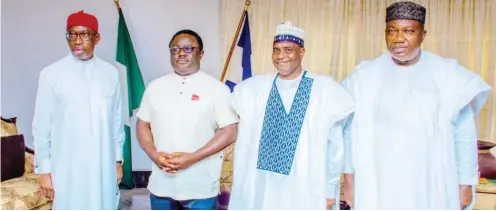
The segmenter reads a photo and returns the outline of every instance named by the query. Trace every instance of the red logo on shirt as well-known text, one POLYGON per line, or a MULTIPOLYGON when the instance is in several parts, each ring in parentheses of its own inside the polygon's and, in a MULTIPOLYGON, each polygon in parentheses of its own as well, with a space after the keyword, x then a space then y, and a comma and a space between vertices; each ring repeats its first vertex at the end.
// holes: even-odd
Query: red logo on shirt
POLYGON ((195 94, 193 94, 191 98, 191 100, 199 100, 199 96, 195 94))

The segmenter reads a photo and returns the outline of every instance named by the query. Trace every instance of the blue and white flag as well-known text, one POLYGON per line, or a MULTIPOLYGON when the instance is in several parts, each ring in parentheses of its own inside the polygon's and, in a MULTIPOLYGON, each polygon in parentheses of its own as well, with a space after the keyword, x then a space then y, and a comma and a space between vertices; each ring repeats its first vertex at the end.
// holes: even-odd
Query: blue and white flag
POLYGON ((252 76, 251 63, 251 47, 250 30, 248 18, 248 13, 249 12, 245 11, 246 15, 245 16, 243 27, 236 46, 233 52, 231 59, 230 66, 230 70, 226 78, 226 85, 233 91, 234 87, 242 81, 251 77, 252 76))

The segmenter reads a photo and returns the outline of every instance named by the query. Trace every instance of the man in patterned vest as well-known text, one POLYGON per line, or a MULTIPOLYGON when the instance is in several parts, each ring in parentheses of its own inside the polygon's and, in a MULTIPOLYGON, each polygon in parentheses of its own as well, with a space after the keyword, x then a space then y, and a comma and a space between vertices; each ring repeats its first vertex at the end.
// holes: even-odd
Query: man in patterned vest
POLYGON ((333 78, 309 72, 303 69, 301 62, 305 52, 304 45, 304 31, 288 23, 279 24, 273 44, 272 60, 277 72, 255 76, 236 86, 233 93, 232 102, 233 107, 240 117, 237 141, 234 152, 233 183, 229 209, 336 209, 340 190, 340 177, 344 164, 344 148, 342 134, 343 124, 354 110, 354 101, 333 78))

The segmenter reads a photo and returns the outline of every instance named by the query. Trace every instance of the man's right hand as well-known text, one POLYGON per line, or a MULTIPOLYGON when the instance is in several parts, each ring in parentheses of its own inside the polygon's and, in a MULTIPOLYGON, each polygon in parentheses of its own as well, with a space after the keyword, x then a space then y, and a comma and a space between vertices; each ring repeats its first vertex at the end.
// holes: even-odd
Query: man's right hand
POLYGON ((48 174, 41 174, 40 177, 40 186, 42 195, 46 197, 51 200, 53 200, 54 196, 54 192, 50 173, 46 173, 48 174))
POLYGON ((155 155, 154 161, 157 166, 164 171, 170 173, 176 173, 177 171, 177 170, 172 168, 172 165, 167 161, 172 158, 172 154, 167 153, 163 152, 157 152, 155 155))
POLYGON ((352 208, 353 208, 354 204, 354 175, 350 174, 345 174, 344 177, 345 180, 343 189, 344 199, 347 204, 352 208))

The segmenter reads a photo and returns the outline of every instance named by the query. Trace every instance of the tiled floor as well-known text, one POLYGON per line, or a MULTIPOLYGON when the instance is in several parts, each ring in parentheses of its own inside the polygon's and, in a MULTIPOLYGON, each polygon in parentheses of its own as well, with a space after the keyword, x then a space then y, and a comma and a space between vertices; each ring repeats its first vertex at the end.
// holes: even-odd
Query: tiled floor
POLYGON ((149 193, 147 189, 145 188, 136 188, 138 189, 126 190, 121 190, 121 196, 120 209, 123 210, 150 210, 150 206, 149 193))

